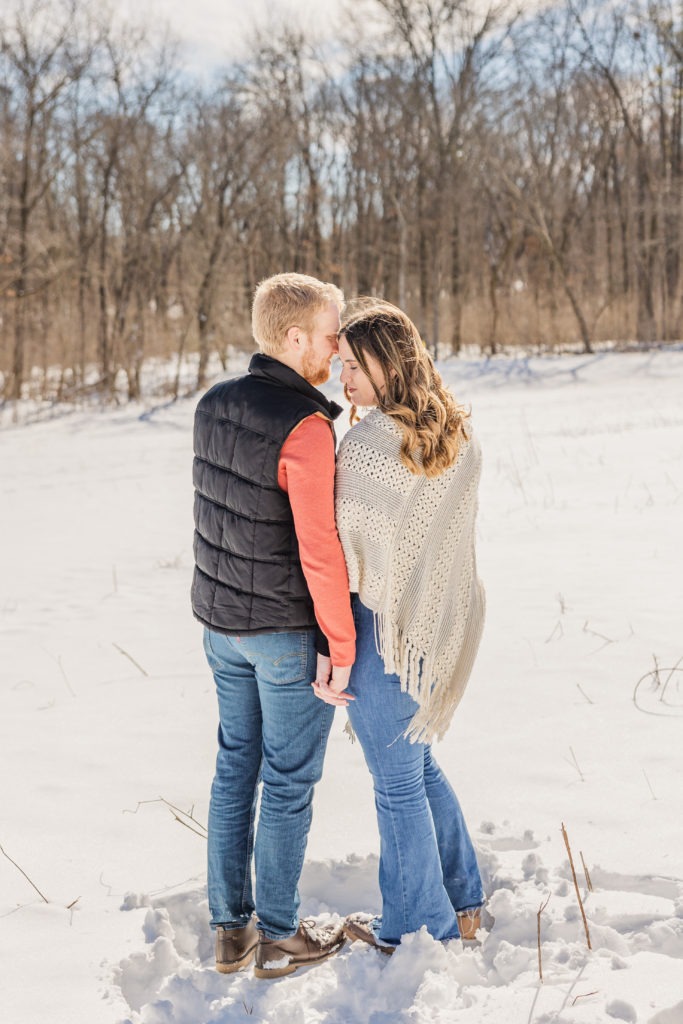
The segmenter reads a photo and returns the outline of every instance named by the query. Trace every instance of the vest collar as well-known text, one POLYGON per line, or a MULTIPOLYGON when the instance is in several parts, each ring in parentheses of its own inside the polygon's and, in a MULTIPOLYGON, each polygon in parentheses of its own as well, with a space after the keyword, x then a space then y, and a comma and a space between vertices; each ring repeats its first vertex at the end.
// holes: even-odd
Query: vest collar
POLYGON ((252 357, 249 364, 248 371, 253 376, 264 378, 276 384, 287 387, 307 396, 320 404, 330 419, 335 420, 343 411, 341 406, 329 399, 320 391, 307 382, 303 377, 294 370, 278 360, 257 351, 252 357))

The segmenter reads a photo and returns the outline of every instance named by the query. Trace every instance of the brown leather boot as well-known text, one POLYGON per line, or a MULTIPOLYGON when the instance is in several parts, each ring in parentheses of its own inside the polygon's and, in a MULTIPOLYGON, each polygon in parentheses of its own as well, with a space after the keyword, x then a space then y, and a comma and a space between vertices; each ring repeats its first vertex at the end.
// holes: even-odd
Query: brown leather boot
POLYGON ((461 939, 467 941, 472 941, 476 940, 476 934, 481 925, 481 921, 480 908, 456 913, 457 921, 461 939))
POLYGON ((248 965, 252 961, 258 941, 258 934, 254 920, 250 920, 246 926, 235 929, 227 929, 220 925, 216 926, 216 970, 222 973, 233 973, 248 965))
MULTIPOLYGON (((383 953, 389 955, 394 951, 395 947, 381 944, 377 939, 371 925, 373 919, 371 914, 361 912, 347 916, 343 925, 345 934, 350 941, 363 941, 376 948, 383 953)), ((468 941, 476 941, 476 934, 481 924, 480 910, 478 909, 458 912, 456 916, 461 939, 468 941)))
POLYGON ((341 926, 325 929, 316 927, 314 921, 301 921, 295 935, 288 938, 269 940, 260 932, 255 958, 254 975, 259 978, 277 978, 291 973, 299 968, 318 964, 337 953, 345 944, 345 937, 341 926))
POLYGON ((343 928, 347 938, 351 941, 362 941, 370 945, 374 948, 386 955, 391 955, 394 951, 396 947, 389 945, 381 944, 377 939, 372 927, 373 915, 361 912, 357 912, 346 917, 343 924, 343 928))

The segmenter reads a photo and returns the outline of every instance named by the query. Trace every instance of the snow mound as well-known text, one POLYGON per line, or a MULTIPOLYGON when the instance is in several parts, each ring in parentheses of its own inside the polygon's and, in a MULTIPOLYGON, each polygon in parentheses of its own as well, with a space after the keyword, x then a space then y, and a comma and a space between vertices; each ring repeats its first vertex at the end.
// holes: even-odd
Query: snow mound
MULTIPOLYGON (((683 954, 683 919, 679 916, 683 884, 674 880, 612 875, 596 866, 591 869, 594 890, 580 889, 593 949, 589 948, 568 860, 548 865, 545 860, 559 848, 555 836, 539 842, 530 830, 518 835, 487 823, 477 834, 477 848, 488 895, 485 923, 475 943, 436 943, 425 930, 406 936, 395 954, 387 959, 361 943, 350 944, 326 963, 271 982, 255 979, 249 969, 228 977, 214 971, 213 942, 204 890, 195 888, 167 897, 137 898, 147 950, 133 952, 111 970, 131 1013, 121 1024, 228 1024, 249 1019, 267 1024, 402 1024, 498 1023, 509 1020, 555 1022, 681 1024, 681 958, 683 954), (539 979, 539 909, 540 917, 542 984, 539 979)), ((302 879, 302 912, 325 925, 354 910, 378 911, 377 858, 353 855, 342 861, 308 861, 302 879)))

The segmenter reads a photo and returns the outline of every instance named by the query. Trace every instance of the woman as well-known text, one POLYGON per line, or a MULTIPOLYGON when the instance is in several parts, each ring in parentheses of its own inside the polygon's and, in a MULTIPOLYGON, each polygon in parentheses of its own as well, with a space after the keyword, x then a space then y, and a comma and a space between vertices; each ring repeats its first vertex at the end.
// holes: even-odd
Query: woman
POLYGON ((484 594, 477 576, 474 549, 476 507, 481 455, 466 414, 445 388, 414 325, 398 308, 377 301, 346 320, 340 332, 339 355, 343 365, 341 378, 356 421, 358 406, 371 408, 341 441, 336 477, 336 517, 349 575, 357 637, 357 655, 346 694, 336 694, 328 683, 316 680, 315 691, 323 699, 346 706, 373 779, 381 843, 379 877, 382 900, 382 916, 353 915, 344 922, 348 938, 364 940, 390 954, 403 935, 425 926, 435 939, 474 938, 484 897, 474 850, 456 796, 431 753, 430 740, 444 735, 469 677, 484 622, 484 594))

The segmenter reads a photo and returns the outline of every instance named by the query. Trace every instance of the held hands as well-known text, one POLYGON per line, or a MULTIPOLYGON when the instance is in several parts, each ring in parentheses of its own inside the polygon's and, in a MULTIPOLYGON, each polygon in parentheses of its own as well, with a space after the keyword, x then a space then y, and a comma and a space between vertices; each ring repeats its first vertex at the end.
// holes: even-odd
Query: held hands
POLYGON ((352 666, 341 667, 337 666, 332 667, 330 658, 318 653, 316 678, 312 684, 316 696, 327 703, 337 706, 348 707, 348 702, 355 699, 352 695, 345 691, 348 684, 352 666))

